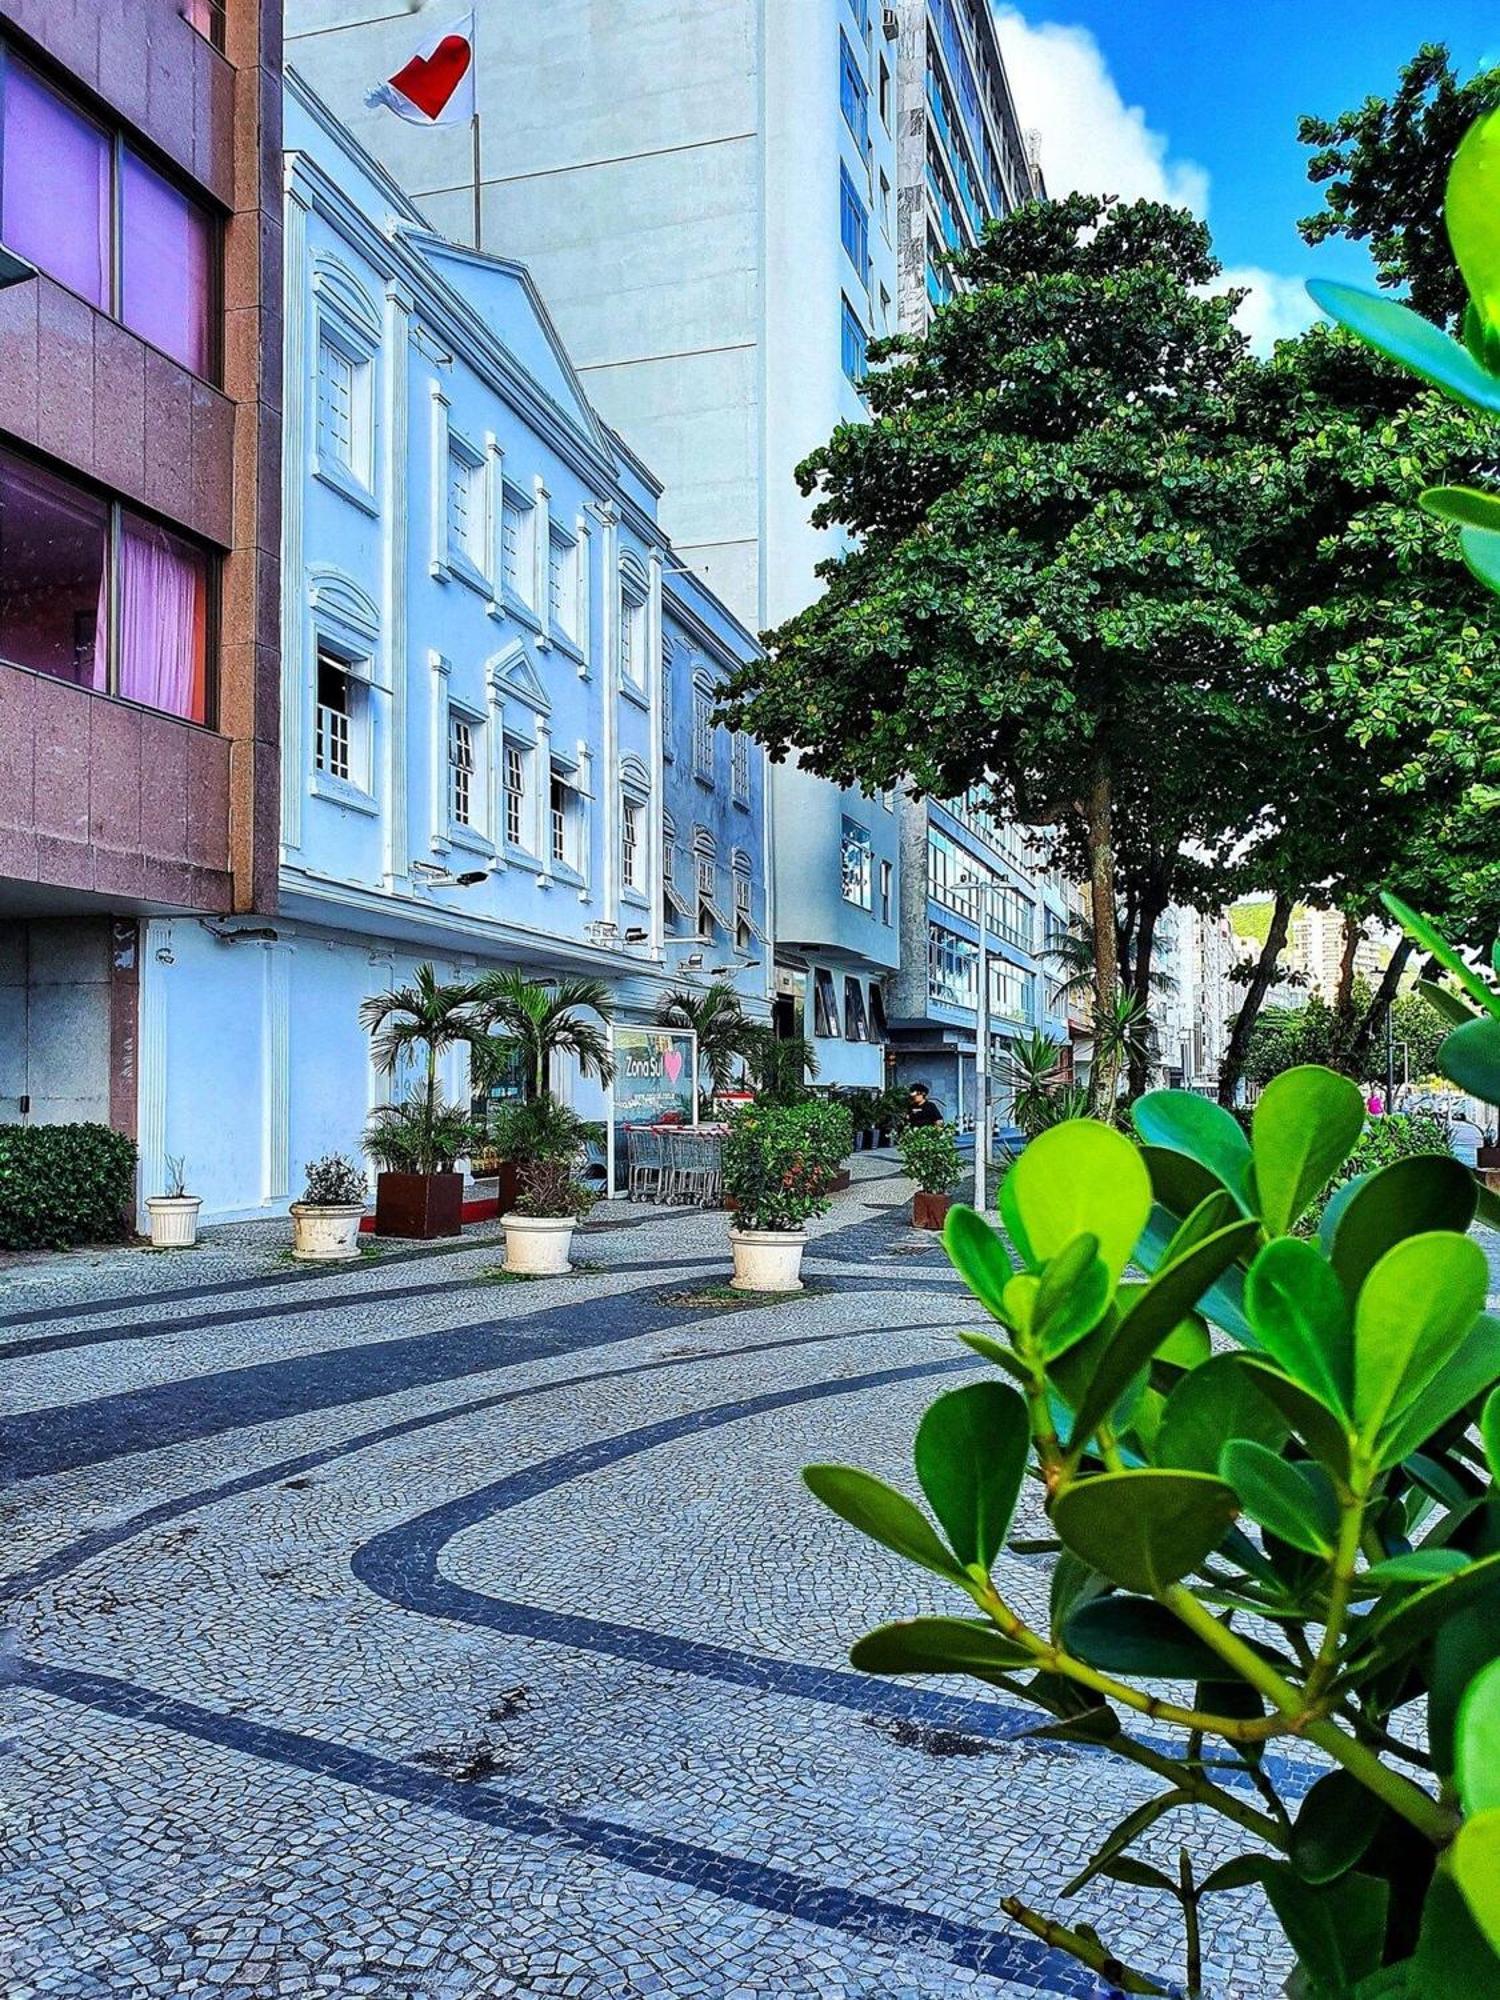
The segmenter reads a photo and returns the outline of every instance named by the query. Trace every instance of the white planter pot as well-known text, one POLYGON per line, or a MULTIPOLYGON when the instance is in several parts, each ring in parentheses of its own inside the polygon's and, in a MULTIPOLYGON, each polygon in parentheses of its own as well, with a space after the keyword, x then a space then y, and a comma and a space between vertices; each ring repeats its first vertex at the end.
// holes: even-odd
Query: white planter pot
POLYGON ((555 1218, 531 1217, 509 1212, 501 1218, 505 1233, 506 1247, 505 1270, 519 1274, 538 1276, 562 1275, 571 1270, 570 1251, 576 1223, 573 1217, 555 1218))
POLYGON ((729 1232, 734 1268, 732 1288, 750 1291, 789 1292, 803 1289, 800 1271, 802 1257, 808 1238, 805 1231, 775 1231, 731 1228, 729 1232))
POLYGON ((295 1202, 290 1209, 293 1226, 293 1257, 303 1261, 349 1261, 358 1257, 360 1227, 365 1211, 364 1203, 322 1206, 295 1202))
POLYGON ((145 1204, 150 1221, 151 1244, 156 1248, 190 1248, 196 1243, 198 1217, 202 1198, 191 1196, 157 1196, 147 1198, 145 1204))

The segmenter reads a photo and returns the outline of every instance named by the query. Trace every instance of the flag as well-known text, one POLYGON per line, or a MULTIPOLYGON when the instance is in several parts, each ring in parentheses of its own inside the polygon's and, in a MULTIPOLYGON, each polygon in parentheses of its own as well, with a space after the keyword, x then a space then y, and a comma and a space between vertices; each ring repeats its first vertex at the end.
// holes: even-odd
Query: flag
POLYGON ((472 10, 461 19, 428 37, 397 72, 367 92, 366 105, 383 105, 408 122, 420 125, 454 125, 468 122, 475 114, 474 68, 475 50, 475 16, 472 10))

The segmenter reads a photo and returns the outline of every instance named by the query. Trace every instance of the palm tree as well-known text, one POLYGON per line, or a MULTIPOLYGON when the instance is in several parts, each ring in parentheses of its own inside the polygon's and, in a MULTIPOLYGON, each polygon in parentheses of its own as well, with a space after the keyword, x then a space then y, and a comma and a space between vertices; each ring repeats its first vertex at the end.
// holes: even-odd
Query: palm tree
POLYGON ((607 1025, 614 1011, 607 986, 599 979, 564 979, 549 983, 532 979, 516 968, 484 974, 467 990, 479 1022, 517 1045, 523 1057, 527 1099, 546 1098, 551 1057, 568 1053, 577 1059, 581 1073, 608 1085, 614 1078, 615 1066, 606 1029, 584 1018, 590 1012, 607 1025))
POLYGON ((700 1074, 707 1073, 710 1097, 727 1089, 732 1079, 734 1062, 750 1054, 754 1027, 744 1013, 740 996, 728 982, 717 979, 702 989, 688 988, 674 989, 662 997, 655 1017, 662 1026, 695 1031, 700 1074))
MULTIPOLYGON (((418 966, 412 983, 364 999, 359 1010, 360 1024, 372 1037, 372 1058, 380 1072, 393 1076, 406 1058, 419 1051, 423 1060, 422 1092, 411 1100, 406 1122, 412 1129, 415 1149, 425 1160, 452 1146, 435 1147, 435 1135, 444 1118, 458 1116, 453 1107, 443 1106, 438 1094, 438 1061, 451 1047, 475 1041, 481 1029, 473 1011, 470 987, 439 982, 430 963, 418 966)), ((434 1171, 430 1163, 418 1171, 434 1171)))

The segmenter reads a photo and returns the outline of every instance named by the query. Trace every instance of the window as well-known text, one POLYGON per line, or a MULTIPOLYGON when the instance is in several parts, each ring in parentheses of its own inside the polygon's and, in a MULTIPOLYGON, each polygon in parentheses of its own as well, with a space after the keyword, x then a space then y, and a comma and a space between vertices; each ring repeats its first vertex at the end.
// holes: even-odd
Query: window
POLYGON ((676 759, 673 738, 675 724, 674 651, 670 640, 664 640, 661 677, 660 716, 663 756, 668 762, 676 759))
POLYGON ((846 974, 844 981, 844 1019, 847 1038, 852 1041, 868 1042, 870 1038, 862 985, 858 978, 846 974))
POLYGON ((637 798, 627 797, 622 801, 621 834, 622 858, 622 886, 628 890, 638 891, 642 888, 643 870, 642 839, 644 812, 643 804, 637 798))
POLYGON ((621 583, 619 614, 619 652, 621 681, 625 684, 638 690, 644 688, 646 671, 646 632, 647 616, 645 598, 628 583, 621 583))
POLYGON ((554 773, 551 780, 549 805, 550 811, 551 855, 554 862, 562 863, 568 861, 569 847, 568 839, 571 804, 570 788, 554 773))
POLYGON ((318 356, 318 439, 320 455, 327 456, 352 469, 355 455, 354 436, 355 362, 325 334, 320 338, 318 356))
MULTIPOLYGON (((879 216, 883 232, 888 239, 891 234, 891 184, 885 172, 881 170, 879 177, 879 216)), ((881 292, 882 299, 889 305, 889 295, 882 285, 881 292)))
POLYGON ((552 630, 570 639, 577 637, 577 547, 573 541, 554 530, 550 534, 548 556, 548 619, 552 630))
POLYGON ((524 835, 524 821, 526 793, 526 752, 517 744, 508 741, 504 744, 502 775, 505 843, 509 846, 522 849, 527 845, 524 835))
POLYGON ((750 738, 746 732, 736 730, 732 736, 732 791, 734 799, 740 803, 748 803, 750 796, 750 738))
POLYGON ((693 696, 693 759, 695 776, 711 785, 714 775, 714 699, 711 687, 695 680, 693 696))
POLYGON ((825 969, 816 969, 814 975, 814 1033, 819 1037, 840 1038, 841 1032, 833 975, 825 969))
POLYGON ((224 45, 224 0, 183 0, 182 17, 191 27, 222 52, 224 45))
POLYGON ((862 153, 868 149, 868 88, 853 50, 841 28, 840 33, 840 105, 845 121, 856 140, 862 153))
POLYGON ((879 881, 880 909, 881 921, 888 926, 892 921, 893 879, 893 868, 890 860, 882 860, 880 864, 879 881))
POLYGON ((840 163, 840 229, 841 241, 862 283, 869 283, 868 214, 846 166, 840 163))
POLYGON ((553 863, 565 867, 581 877, 584 872, 583 814, 584 804, 575 775, 553 764, 550 778, 549 801, 550 856, 553 863))
POLYGON ((891 128, 891 71, 883 55, 879 60, 878 73, 878 89, 877 100, 879 117, 888 130, 891 128))
POLYGON ((213 365, 215 226, 205 210, 22 63, 7 55, 4 66, 3 134, 0 138, 0 234, 9 248, 101 310, 113 315, 192 371, 207 377, 213 365))
POLYGON ((734 891, 735 937, 736 948, 747 952, 756 941, 764 942, 764 934, 754 920, 753 913, 751 876, 747 867, 736 866, 733 879, 734 891))
POLYGON ((0 453, 0 657, 22 667, 200 723, 208 721, 207 636, 210 572, 207 554, 180 536, 7 453, 0 453))
POLYGON ((695 865, 697 904, 697 935, 702 942, 712 942, 718 932, 728 936, 732 928, 730 922, 717 902, 715 890, 716 861, 707 832, 702 830, 695 836, 695 865))
POLYGON ((951 1006, 974 1008, 977 1003, 977 947, 970 941, 942 927, 934 925, 929 930, 929 996, 931 1000, 951 1006))
POLYGON ((457 443, 449 443, 447 470, 447 538, 449 558, 461 561, 482 576, 485 568, 485 520, 484 465, 477 455, 457 443))
POLYGON ((360 693, 348 660, 320 647, 317 657, 316 685, 315 769, 345 783, 357 783, 356 724, 358 718, 360 693))
POLYGON ((471 828, 475 826, 474 776, 476 768, 475 742, 477 726, 468 718, 450 709, 448 736, 449 816, 452 825, 471 828))
POLYGON ((867 371, 868 337, 858 315, 845 296, 842 301, 841 336, 841 357, 843 372, 856 387, 862 386, 867 371))
POLYGON ((663 899, 665 919, 669 927, 675 930, 677 918, 691 919, 694 913, 691 905, 677 885, 675 866, 675 828, 669 818, 664 825, 662 866, 663 870, 663 899))
POLYGON ((842 820, 841 861, 841 892, 844 901, 864 910, 871 910, 873 900, 873 853, 871 839, 867 830, 846 817, 842 820))
POLYGON ((534 507, 507 489, 502 506, 502 555, 503 583, 506 594, 531 607, 534 591, 533 560, 533 529, 534 507))
POLYGON ((882 989, 878 981, 872 981, 869 987, 869 1014, 872 1040, 883 1043, 889 1040, 889 1032, 882 989))

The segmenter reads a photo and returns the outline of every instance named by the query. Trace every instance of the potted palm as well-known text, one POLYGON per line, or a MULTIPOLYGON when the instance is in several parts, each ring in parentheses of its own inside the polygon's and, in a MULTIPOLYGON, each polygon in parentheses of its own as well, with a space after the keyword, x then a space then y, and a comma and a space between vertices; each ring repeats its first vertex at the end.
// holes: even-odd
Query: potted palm
POLYGON ((505 1270, 524 1275, 561 1275, 571 1269, 571 1243, 577 1223, 588 1213, 596 1198, 578 1177, 578 1165, 590 1130, 570 1108, 547 1096, 503 1107, 497 1118, 494 1145, 514 1167, 517 1190, 513 1206, 502 1218, 506 1243, 505 1270))
POLYGON ((728 982, 717 980, 702 988, 677 988, 664 995, 657 1008, 656 1019, 661 1026, 691 1030, 695 1033, 700 1073, 698 1082, 699 1116, 712 1112, 712 1098, 728 1090, 735 1076, 735 1064, 750 1055, 755 1027, 745 1015, 740 997, 728 982))
POLYGON ((846 1107, 823 1098, 796 1104, 747 1106, 731 1119, 723 1150, 724 1187, 737 1219, 730 1230, 734 1289, 783 1293, 802 1289, 800 1269, 807 1238, 805 1222, 827 1210, 836 1179, 852 1146, 852 1125, 846 1107))
POLYGON ((912 1225, 918 1229, 941 1230, 950 1207, 952 1194, 962 1180, 963 1168, 956 1141, 955 1128, 949 1123, 908 1127, 899 1140, 904 1172, 918 1184, 912 1203, 912 1225))
POLYGON ((368 1191, 366 1172, 351 1159, 335 1152, 308 1164, 302 1198, 289 1207, 293 1226, 293 1256, 300 1261, 347 1261, 358 1257, 358 1239, 368 1191))
POLYGON ((602 981, 587 979, 536 981, 515 968, 483 975, 465 990, 472 1007, 475 1027, 512 1045, 519 1055, 526 1100, 548 1096, 553 1058, 566 1055, 576 1058, 581 1074, 608 1085, 615 1073, 607 1029, 613 1011, 608 989, 602 981))
POLYGON ((186 1192, 183 1157, 167 1155, 167 1186, 164 1194, 148 1197, 145 1203, 150 1222, 150 1237, 153 1248, 166 1249, 193 1247, 197 1240, 197 1229, 201 1198, 186 1192))
POLYGON ((473 1129, 465 1110, 442 1100, 438 1087, 438 1059, 454 1046, 472 1043, 479 1030, 468 986, 439 983, 430 964, 419 965, 413 983, 369 998, 360 1007, 360 1021, 372 1038, 372 1056, 377 1068, 389 1076, 414 1057, 421 1063, 419 1088, 408 1098, 376 1109, 366 1130, 365 1147, 380 1167, 376 1185, 376 1232, 424 1239, 461 1233, 463 1180, 455 1165, 473 1143, 473 1129))

